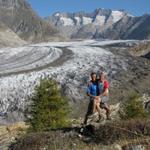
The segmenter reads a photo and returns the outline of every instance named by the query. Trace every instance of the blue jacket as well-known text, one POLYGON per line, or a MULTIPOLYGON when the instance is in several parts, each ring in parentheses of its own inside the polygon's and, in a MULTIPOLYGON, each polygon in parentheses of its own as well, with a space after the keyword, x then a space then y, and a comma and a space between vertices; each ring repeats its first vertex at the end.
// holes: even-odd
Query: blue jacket
POLYGON ((94 81, 90 81, 90 83, 88 85, 87 89, 87 93, 91 94, 93 96, 97 96, 98 94, 98 86, 97 81, 93 82, 94 81))

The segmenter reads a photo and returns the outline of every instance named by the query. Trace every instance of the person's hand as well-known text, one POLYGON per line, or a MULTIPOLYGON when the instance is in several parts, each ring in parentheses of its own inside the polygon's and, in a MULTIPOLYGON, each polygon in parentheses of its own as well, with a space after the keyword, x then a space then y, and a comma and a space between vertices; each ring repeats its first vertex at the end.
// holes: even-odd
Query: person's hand
POLYGON ((100 99, 99 96, 97 96, 94 101, 95 101, 95 104, 99 104, 100 103, 100 99))
POLYGON ((99 96, 95 96, 95 99, 99 99, 101 97, 99 96))

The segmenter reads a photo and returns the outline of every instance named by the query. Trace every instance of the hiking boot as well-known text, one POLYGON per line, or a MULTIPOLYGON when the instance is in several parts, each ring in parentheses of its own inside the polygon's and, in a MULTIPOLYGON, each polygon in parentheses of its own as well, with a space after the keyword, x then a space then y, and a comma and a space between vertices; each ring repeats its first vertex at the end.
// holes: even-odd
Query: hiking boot
POLYGON ((87 125, 87 120, 86 120, 80 125, 84 125, 82 126, 87 125))

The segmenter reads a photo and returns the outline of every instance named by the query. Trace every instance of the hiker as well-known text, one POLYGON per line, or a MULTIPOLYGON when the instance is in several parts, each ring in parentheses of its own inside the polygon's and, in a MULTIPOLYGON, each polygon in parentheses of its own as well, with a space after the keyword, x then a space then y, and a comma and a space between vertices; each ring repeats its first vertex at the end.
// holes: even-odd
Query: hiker
POLYGON ((109 101, 109 84, 106 77, 106 73, 104 72, 102 72, 99 74, 98 87, 100 99, 100 108, 107 110, 106 111, 106 116, 108 120, 111 120, 110 115, 110 110, 109 106, 107 102, 109 101))
MULTIPOLYGON (((97 97, 98 93, 98 87, 97 76, 95 72, 92 72, 91 75, 91 80, 88 85, 87 90, 87 94, 90 98, 90 102, 89 103, 87 112, 85 116, 84 124, 87 124, 87 122, 89 115, 93 114, 93 109, 95 109, 94 106, 95 108, 95 103, 98 101, 99 97, 98 95, 97 97)), ((100 107, 98 106, 99 108, 96 107, 96 108, 99 112, 100 114, 100 107)))

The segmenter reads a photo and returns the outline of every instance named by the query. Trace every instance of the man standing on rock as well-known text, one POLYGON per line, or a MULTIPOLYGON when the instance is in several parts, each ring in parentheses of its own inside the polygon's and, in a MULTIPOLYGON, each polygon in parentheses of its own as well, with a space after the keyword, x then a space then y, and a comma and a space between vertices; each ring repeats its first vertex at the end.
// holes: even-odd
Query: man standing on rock
MULTIPOLYGON (((87 122, 89 115, 93 114, 93 113, 95 110, 95 101, 96 103, 99 99, 99 96, 97 96, 99 92, 98 85, 97 76, 95 72, 94 72, 92 73, 91 74, 91 80, 88 85, 87 91, 87 95, 90 97, 90 101, 89 103, 87 112, 85 117, 84 124, 87 124, 87 122)), ((97 108, 96 106, 98 113, 99 111, 99 117, 100 115, 100 109, 99 104, 97 108)))

